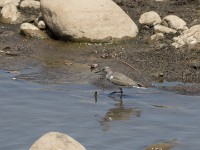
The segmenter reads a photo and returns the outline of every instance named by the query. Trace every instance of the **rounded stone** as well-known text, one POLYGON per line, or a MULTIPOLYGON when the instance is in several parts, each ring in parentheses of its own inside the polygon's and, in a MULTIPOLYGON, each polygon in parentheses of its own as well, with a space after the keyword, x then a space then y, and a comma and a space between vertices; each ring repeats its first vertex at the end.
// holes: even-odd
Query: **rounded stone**
POLYGON ((12 4, 16 6, 20 5, 19 4, 20 0, 0 0, 0 7, 3 7, 8 4, 12 4))
POLYGON ((75 140, 71 137, 65 134, 57 132, 51 132, 49 133, 48 133, 39 138, 31 147, 29 150, 86 150, 79 142, 75 140))
POLYGON ((17 9, 17 7, 13 4, 8 4, 6 5, 2 8, 2 9, 0 13, 0 18, 1 22, 6 23, 12 23, 10 24, 14 23, 18 23, 17 22, 20 16, 20 14, 17 9))
POLYGON ((35 26, 29 23, 23 23, 22 25, 21 23, 20 29, 21 33, 26 36, 29 37, 37 38, 40 39, 44 39, 48 38, 48 35, 44 32, 40 30, 35 26))
POLYGON ((151 11, 144 13, 140 16, 139 23, 145 25, 155 25, 161 23, 161 19, 159 15, 154 11, 151 11))
POLYGON ((199 49, 200 47, 200 24, 193 26, 189 29, 184 32, 180 36, 176 37, 173 38, 174 42, 173 44, 172 42, 172 46, 176 47, 174 48, 179 48, 183 46, 187 45, 189 49, 194 49, 192 50, 199 49))
POLYGON ((170 28, 177 30, 183 30, 183 31, 188 29, 186 25, 186 22, 182 19, 177 16, 173 15, 169 15, 165 17, 162 19, 162 20, 161 24, 170 28))
POLYGON ((42 17, 40 16, 34 20, 34 25, 38 27, 39 29, 43 30, 47 27, 46 26, 45 22, 44 22, 42 17))
POLYGON ((40 8, 40 2, 35 0, 25 0, 20 3, 20 8, 27 8, 25 7, 38 9, 40 8))
POLYGON ((154 28, 155 32, 158 33, 166 33, 175 34, 177 31, 171 28, 158 24, 159 25, 155 25, 154 28))

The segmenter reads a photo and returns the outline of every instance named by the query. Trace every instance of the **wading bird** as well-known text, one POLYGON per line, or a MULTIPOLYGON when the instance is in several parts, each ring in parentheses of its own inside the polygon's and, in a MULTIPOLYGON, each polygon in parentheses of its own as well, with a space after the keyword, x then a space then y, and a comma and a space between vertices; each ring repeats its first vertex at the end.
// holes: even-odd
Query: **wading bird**
POLYGON ((107 66, 105 68, 104 66, 101 70, 94 72, 97 73, 101 72, 105 73, 106 77, 111 84, 112 82, 112 84, 120 89, 120 92, 117 92, 115 91, 110 94, 117 93, 123 93, 123 92, 122 88, 125 87, 133 87, 140 88, 144 86, 134 81, 130 78, 123 74, 118 72, 113 72, 111 68, 107 66))

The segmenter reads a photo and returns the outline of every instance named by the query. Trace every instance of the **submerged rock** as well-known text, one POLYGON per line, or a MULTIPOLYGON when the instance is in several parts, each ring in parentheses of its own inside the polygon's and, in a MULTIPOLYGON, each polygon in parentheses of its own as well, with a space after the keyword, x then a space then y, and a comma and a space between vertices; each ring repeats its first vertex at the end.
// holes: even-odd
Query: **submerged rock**
POLYGON ((152 144, 145 148, 145 150, 169 150, 174 147, 175 147, 176 143, 177 145, 177 140, 175 139, 167 142, 163 142, 154 144, 152 144))
POLYGON ((102 42, 108 42, 121 40, 133 38, 137 35, 138 29, 136 25, 124 11, 116 4, 111 0, 72 0, 74 1, 68 0, 41 0, 41 12, 45 22, 53 33, 59 38, 61 39, 79 41, 102 42))
POLYGON ((65 134, 56 132, 52 132, 48 133, 39 138, 31 147, 29 150, 87 150, 81 144, 69 136, 65 134))
POLYGON ((22 25, 21 23, 20 29, 21 33, 28 37, 31 37, 40 39, 44 39, 48 38, 48 35, 44 32, 40 30, 35 26, 29 23, 23 23, 22 25))

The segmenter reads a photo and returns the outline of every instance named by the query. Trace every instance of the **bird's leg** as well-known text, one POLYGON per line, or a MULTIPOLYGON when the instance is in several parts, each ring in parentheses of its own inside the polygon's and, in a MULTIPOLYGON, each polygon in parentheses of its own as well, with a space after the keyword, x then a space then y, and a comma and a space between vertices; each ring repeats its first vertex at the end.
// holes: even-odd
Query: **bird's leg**
POLYGON ((96 90, 94 95, 95 99, 95 104, 97 101, 97 92, 96 90))
POLYGON ((123 94, 124 93, 121 93, 120 98, 120 103, 122 107, 123 102, 122 98, 123 94))
POLYGON ((120 89, 120 93, 123 93, 122 88, 118 88, 120 89))

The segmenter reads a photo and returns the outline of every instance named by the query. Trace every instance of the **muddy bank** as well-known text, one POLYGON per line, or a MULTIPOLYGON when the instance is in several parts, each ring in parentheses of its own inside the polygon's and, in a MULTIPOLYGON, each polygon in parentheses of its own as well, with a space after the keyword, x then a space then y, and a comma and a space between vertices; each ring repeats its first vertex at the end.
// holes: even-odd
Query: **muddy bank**
POLYGON ((200 94, 200 88, 198 84, 200 81, 199 74, 200 76, 200 59, 199 50, 192 51, 185 47, 180 49, 176 49, 171 46, 172 40, 172 36, 168 35, 162 40, 152 44, 148 44, 146 39, 153 34, 153 30, 150 26, 149 28, 140 26, 138 23, 139 16, 144 12, 152 10, 156 11, 162 17, 171 14, 177 15, 186 21, 189 27, 200 22, 199 17, 199 1, 179 1, 175 0, 160 2, 140 0, 136 2, 126 0, 128 1, 121 1, 118 3, 138 25, 140 31, 138 36, 134 40, 122 43, 106 44, 74 43, 51 40, 41 40, 26 38, 19 34, 19 25, 12 25, 0 24, 0 57, 1 61, 0 65, 0 69, 9 70, 16 70, 21 73, 15 76, 18 79, 24 79, 45 84, 65 84, 69 82, 89 82, 98 86, 107 88, 111 86, 99 75, 94 74, 90 69, 90 65, 94 63, 98 63, 99 67, 106 66, 112 67, 114 71, 123 72, 135 80, 151 87, 153 82, 174 81, 196 83, 195 85, 189 85, 177 86, 165 88, 159 88, 172 91, 177 91, 183 94, 200 94))

